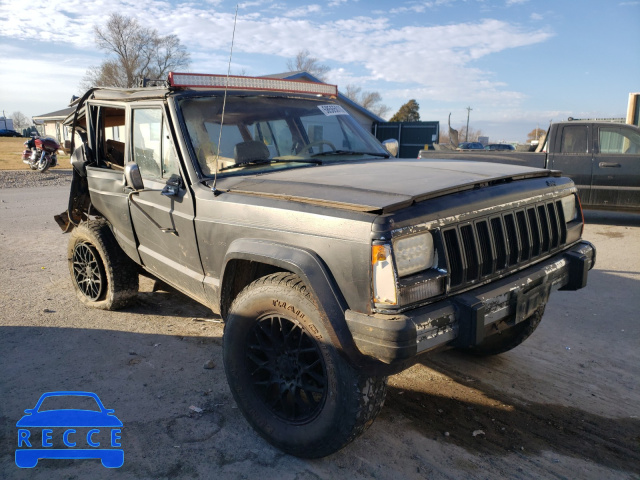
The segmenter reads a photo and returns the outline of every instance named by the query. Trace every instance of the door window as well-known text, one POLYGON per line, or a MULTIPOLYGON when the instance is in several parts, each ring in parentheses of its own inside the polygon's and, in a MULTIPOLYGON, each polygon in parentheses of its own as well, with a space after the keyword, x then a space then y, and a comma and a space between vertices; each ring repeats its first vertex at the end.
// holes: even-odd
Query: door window
POLYGON ((180 175, 177 156, 176 152, 167 127, 166 123, 163 123, 162 139, 162 174, 163 178, 168 178, 175 174, 176 175, 180 175))
POLYGON ((161 147, 162 113, 161 109, 135 109, 133 112, 133 160, 138 166, 142 175, 154 178, 161 178, 161 147))
POLYGON ((620 154, 637 155, 640 151, 640 135, 634 131, 618 127, 602 127, 599 131, 599 143, 600 153, 605 154, 620 154))
POLYGON ((561 153, 588 153, 587 143, 588 133, 586 126, 568 126, 563 129, 561 148, 561 153))
POLYGON ((142 175, 149 178, 168 178, 173 174, 179 174, 179 170, 177 156, 166 124, 163 120, 162 110, 158 108, 151 108, 147 109, 133 109, 133 160, 138 166, 142 175))
POLYGON ((124 161, 125 145, 120 139, 120 134, 124 131, 125 121, 125 109, 114 107, 98 105, 94 105, 90 107, 91 109, 93 146, 98 162, 110 165, 124 166, 124 161))

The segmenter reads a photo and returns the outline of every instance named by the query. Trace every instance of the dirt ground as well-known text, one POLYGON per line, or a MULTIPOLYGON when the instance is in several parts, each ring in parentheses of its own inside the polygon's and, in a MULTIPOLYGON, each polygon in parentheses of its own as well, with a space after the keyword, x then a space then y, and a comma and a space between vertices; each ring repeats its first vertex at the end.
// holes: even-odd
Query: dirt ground
POLYGON ((227 385, 222 364, 222 324, 205 308, 177 293, 151 292, 151 282, 144 281, 137 305, 120 312, 103 312, 82 307, 73 294, 66 259, 67 237, 60 232, 52 217, 64 209, 69 188, 58 186, 0 189, 0 455, 0 478, 246 478, 311 479, 315 478, 454 479, 640 478, 640 223, 640 215, 588 212, 584 237, 597 245, 597 266, 589 274, 589 287, 577 292, 554 292, 540 327, 521 347, 494 358, 473 358, 451 350, 432 354, 408 370, 389 379, 389 393, 381 415, 364 435, 329 458, 307 461, 283 454, 254 433, 237 409, 227 385), (124 424, 121 437, 126 460, 120 469, 104 469, 98 460, 41 460, 34 469, 19 469, 14 462, 18 421, 26 408, 32 408, 43 392, 77 389, 96 393, 124 424))

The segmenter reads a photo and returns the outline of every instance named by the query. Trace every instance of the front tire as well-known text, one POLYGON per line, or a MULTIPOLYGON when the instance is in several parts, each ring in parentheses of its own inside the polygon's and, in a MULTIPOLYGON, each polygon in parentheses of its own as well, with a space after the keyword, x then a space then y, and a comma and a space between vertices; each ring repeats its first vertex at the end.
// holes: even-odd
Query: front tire
POLYGON ((68 261, 72 282, 78 298, 84 305, 103 310, 115 310, 130 305, 135 299, 139 286, 138 270, 134 262, 121 250, 105 219, 98 219, 84 222, 72 230, 68 248, 68 261))
POLYGON ((371 377, 358 373, 338 352, 331 342, 327 331, 304 283, 294 274, 283 272, 260 278, 244 289, 231 305, 226 321, 223 342, 224 365, 229 385, 240 410, 254 429, 268 441, 287 453, 304 458, 317 458, 326 456, 340 449, 364 432, 371 424, 383 406, 387 381, 386 377, 371 377))
POLYGON ((48 155, 44 155, 46 156, 39 161, 38 161, 37 165, 37 169, 40 173, 44 173, 47 169, 48 170, 51 165, 51 157, 48 155))

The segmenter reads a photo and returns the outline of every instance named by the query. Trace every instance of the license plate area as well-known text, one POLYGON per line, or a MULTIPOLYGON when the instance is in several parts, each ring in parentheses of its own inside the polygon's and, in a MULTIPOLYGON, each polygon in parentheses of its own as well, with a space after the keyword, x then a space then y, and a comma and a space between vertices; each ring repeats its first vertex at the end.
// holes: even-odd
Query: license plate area
POLYGON ((550 294, 551 284, 543 283, 534 287, 518 292, 516 299, 516 306, 515 325, 521 322, 532 315, 536 309, 546 304, 550 294))

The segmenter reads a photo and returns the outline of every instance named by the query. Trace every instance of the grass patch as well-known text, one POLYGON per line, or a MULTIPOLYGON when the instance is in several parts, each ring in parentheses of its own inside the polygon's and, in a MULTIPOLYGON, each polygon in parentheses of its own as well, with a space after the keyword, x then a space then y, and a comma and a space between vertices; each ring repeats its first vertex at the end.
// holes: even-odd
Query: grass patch
MULTIPOLYGON (((29 166, 22 161, 22 152, 27 148, 23 145, 27 138, 13 137, 0 137, 0 170, 29 170, 29 166)), ((58 166, 54 167, 54 169, 67 169, 71 168, 69 161, 69 155, 64 155, 58 154, 58 166)))

